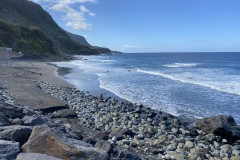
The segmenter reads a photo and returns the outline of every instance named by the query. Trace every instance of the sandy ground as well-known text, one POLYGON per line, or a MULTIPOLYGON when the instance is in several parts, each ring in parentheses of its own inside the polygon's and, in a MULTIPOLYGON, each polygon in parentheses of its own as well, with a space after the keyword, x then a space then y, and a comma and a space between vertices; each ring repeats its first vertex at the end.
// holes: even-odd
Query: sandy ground
POLYGON ((69 84, 64 80, 56 75, 56 67, 47 64, 43 62, 22 61, 18 61, 10 60, 10 56, 5 54, 0 53, 0 81, 6 82, 9 90, 12 95, 12 98, 19 102, 21 104, 25 106, 29 106, 36 110, 41 109, 45 109, 54 107, 65 106, 65 103, 49 95, 44 93, 40 90, 35 82, 38 81, 43 81, 56 86, 58 85, 66 87, 74 87, 69 84))

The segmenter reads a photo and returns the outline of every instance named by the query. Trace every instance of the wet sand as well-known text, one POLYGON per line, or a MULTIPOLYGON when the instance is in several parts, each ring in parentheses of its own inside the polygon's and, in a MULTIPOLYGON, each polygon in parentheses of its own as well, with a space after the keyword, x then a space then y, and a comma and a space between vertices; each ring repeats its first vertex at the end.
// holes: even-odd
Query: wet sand
POLYGON ((65 103, 55 98, 50 95, 44 93, 38 88, 37 81, 39 82, 43 81, 55 86, 74 87, 68 83, 60 77, 56 75, 56 67, 47 64, 43 62, 19 61, 9 60, 10 57, 5 54, 0 54, 0 71, 1 75, 0 77, 0 81, 5 82, 13 98, 21 104, 25 106, 29 106, 33 109, 45 109, 53 107, 65 106, 65 103))

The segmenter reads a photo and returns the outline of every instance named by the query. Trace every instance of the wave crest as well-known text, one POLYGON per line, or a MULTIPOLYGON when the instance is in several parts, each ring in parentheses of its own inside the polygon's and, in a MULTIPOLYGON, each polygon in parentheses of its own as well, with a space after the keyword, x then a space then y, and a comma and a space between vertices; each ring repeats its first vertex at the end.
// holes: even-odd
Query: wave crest
POLYGON ((177 68, 190 67, 194 67, 199 65, 199 63, 176 63, 172 64, 169 64, 163 65, 164 67, 173 68, 177 68))
POLYGON ((240 83, 239 83, 235 81, 225 82, 224 84, 221 82, 214 81, 210 80, 210 81, 206 79, 197 80, 196 77, 187 76, 181 75, 183 76, 167 74, 154 71, 149 71, 138 69, 135 71, 147 74, 156 75, 154 76, 159 76, 167 78, 171 80, 178 81, 185 83, 187 83, 201 86, 209 88, 223 92, 232 94, 239 95, 240 97, 240 83))

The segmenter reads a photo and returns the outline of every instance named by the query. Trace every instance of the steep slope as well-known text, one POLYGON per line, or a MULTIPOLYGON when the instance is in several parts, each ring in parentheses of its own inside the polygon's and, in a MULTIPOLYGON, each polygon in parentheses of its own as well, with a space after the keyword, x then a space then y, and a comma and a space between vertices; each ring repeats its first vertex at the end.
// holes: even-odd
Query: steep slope
MULTIPOLYGON (((112 52, 109 49, 105 48, 99 48, 99 50, 91 47, 91 46, 82 45, 76 41, 72 40, 67 33, 58 26, 49 14, 49 13, 43 10, 41 6, 37 4, 27 0, 0 0, 0 19, 7 21, 9 23, 30 27, 34 27, 39 29, 44 35, 46 39, 49 39, 53 46, 54 53, 51 54, 93 54, 108 53, 112 52)), ((0 39, 1 41, 1 36, 0 39)))
POLYGON ((20 51, 26 54, 32 54, 40 56, 48 56, 55 55, 58 53, 57 52, 54 48, 52 43, 50 39, 45 36, 42 31, 35 27, 28 27, 20 25, 15 25, 7 23, 3 21, 0 21, 0 46, 11 47, 13 48, 13 50, 18 52, 20 51))
POLYGON ((91 46, 86 40, 83 36, 80 36, 69 32, 65 31, 70 38, 74 41, 82 45, 89 46, 91 46))

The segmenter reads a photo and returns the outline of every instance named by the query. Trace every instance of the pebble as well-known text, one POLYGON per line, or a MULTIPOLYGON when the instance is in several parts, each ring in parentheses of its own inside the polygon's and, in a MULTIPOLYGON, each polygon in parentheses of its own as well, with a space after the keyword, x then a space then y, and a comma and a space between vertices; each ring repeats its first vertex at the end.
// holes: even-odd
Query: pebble
POLYGON ((93 96, 88 93, 80 91, 74 88, 67 88, 56 86, 54 87, 46 83, 41 82, 37 82, 41 90, 56 97, 56 98, 61 99, 67 103, 69 107, 77 113, 81 124, 94 130, 103 131, 105 130, 110 131, 115 130, 119 132, 125 128, 130 130, 135 133, 134 138, 124 134, 123 139, 118 140, 116 136, 108 140, 115 145, 118 145, 127 149, 133 149, 141 153, 145 153, 141 155, 147 159, 198 159, 196 160, 205 159, 232 159, 236 160, 239 156, 240 145, 233 145, 225 139, 221 139, 212 134, 207 134, 200 130, 189 127, 185 124, 182 124, 178 118, 166 113, 157 111, 143 106, 134 104, 126 101, 119 101, 113 98, 108 97, 108 98, 103 97, 103 95, 93 96))

